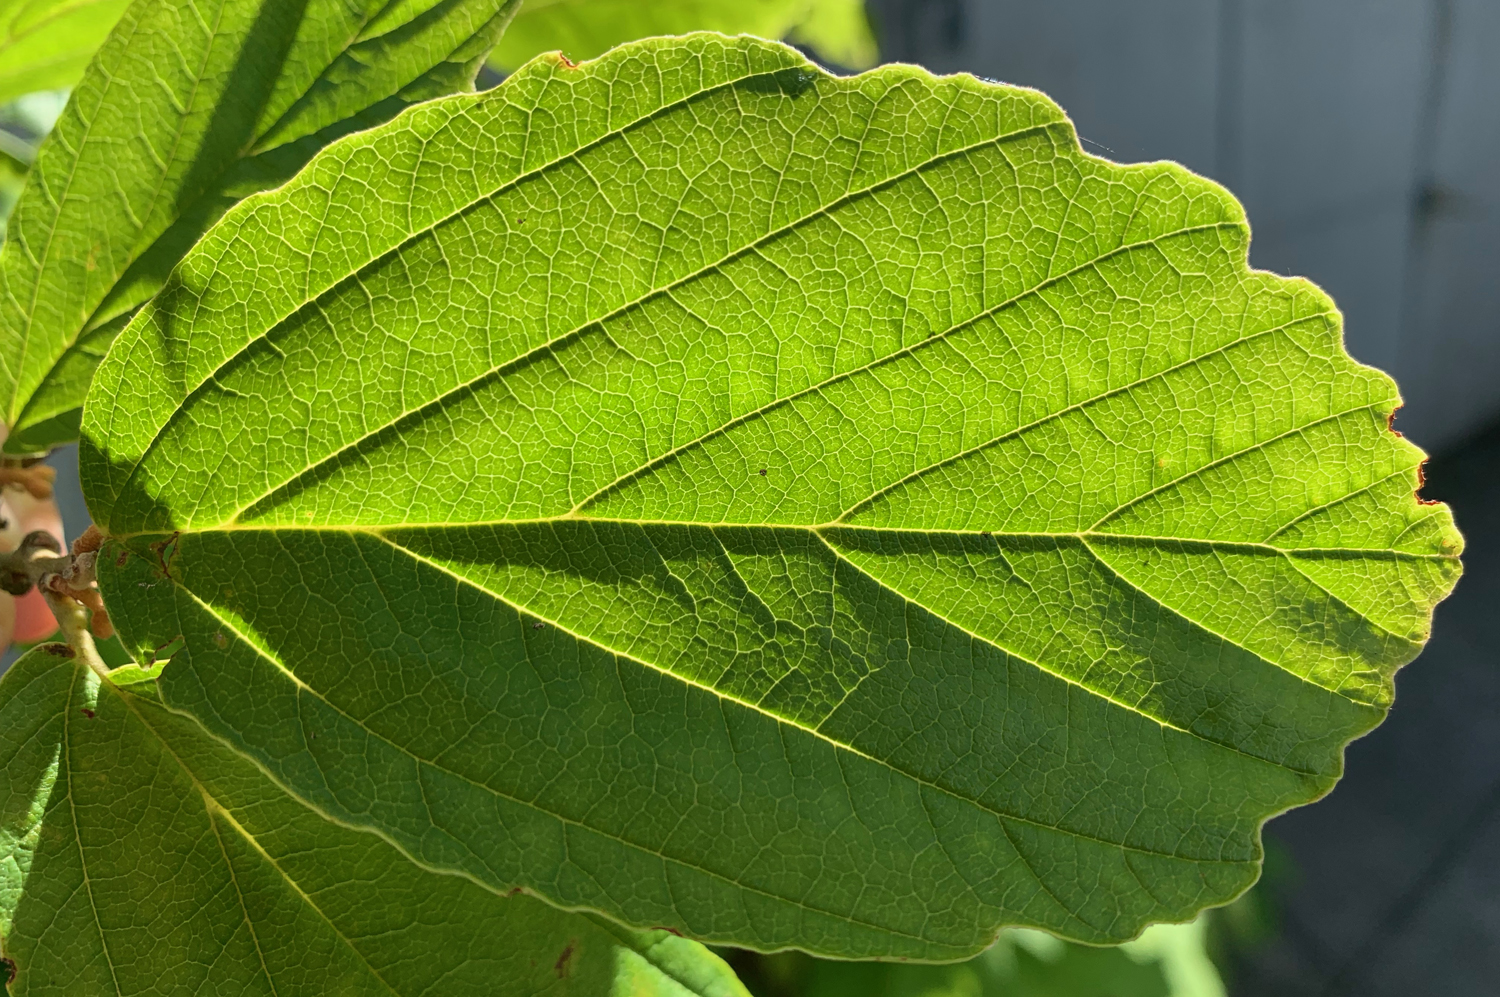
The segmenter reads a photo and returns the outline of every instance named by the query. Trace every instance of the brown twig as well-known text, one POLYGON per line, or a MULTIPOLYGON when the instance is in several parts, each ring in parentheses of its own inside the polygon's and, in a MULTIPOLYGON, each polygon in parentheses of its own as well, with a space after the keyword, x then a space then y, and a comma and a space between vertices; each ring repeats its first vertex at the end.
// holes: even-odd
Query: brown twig
POLYGON ((42 592, 57 615, 61 602, 70 604, 68 612, 83 612, 86 625, 99 640, 113 636, 114 630, 96 585, 96 565, 102 537, 93 527, 75 542, 73 555, 62 555, 60 544, 46 531, 34 531, 25 537, 16 551, 0 556, 0 588, 16 596, 23 595, 34 586, 42 592))

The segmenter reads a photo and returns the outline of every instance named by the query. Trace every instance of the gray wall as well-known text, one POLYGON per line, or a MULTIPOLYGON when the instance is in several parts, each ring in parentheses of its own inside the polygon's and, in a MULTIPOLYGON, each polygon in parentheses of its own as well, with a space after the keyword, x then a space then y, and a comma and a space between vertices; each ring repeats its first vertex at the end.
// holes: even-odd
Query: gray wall
POLYGON ((1397 426, 1430 450, 1450 447, 1500 414, 1500 0, 870 0, 888 59, 917 62, 941 73, 958 71, 1041 88, 1067 108, 1091 150, 1124 162, 1172 158, 1227 185, 1244 201, 1253 227, 1252 262, 1261 268, 1309 277, 1331 292, 1346 315, 1346 343, 1356 358, 1394 373, 1407 401, 1397 426))

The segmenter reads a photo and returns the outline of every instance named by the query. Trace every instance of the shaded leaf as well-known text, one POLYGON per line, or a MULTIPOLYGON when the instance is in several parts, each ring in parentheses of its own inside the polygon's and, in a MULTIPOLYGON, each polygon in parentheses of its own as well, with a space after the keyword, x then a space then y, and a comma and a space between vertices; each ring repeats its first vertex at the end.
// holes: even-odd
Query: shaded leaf
POLYGON ((993 946, 970 961, 953 964, 871 962, 855 963, 818 959, 794 951, 762 956, 744 952, 731 953, 731 960, 756 997, 1224 997, 1225 991, 1204 948, 1203 918, 1190 924, 1153 926, 1139 939, 1121 946, 1099 947, 1066 942, 1030 929, 1007 929, 993 946))
POLYGON ((776 43, 700 35, 628 46, 577 69, 544 56, 489 93, 437 101, 330 148, 284 188, 239 206, 199 244, 112 351, 90 396, 82 451, 85 495, 115 541, 101 579, 118 626, 138 650, 184 636, 160 689, 323 813, 385 834, 423 864, 713 941, 849 956, 967 957, 1012 923, 1105 943, 1232 898, 1257 876, 1263 819, 1325 793, 1339 776, 1343 746, 1386 715, 1394 673, 1426 640, 1432 606, 1457 579, 1459 541, 1446 508, 1415 501, 1420 451, 1387 430, 1395 385, 1342 351, 1339 314, 1313 285, 1248 269, 1246 221, 1227 192, 1171 163, 1121 167, 1083 154, 1064 114, 1037 92, 895 66, 840 80, 776 43))
POLYGON ((492 61, 502 69, 513 70, 540 53, 559 50, 574 62, 592 59, 620 44, 659 35, 675 35, 701 30, 752 34, 774 39, 789 37, 814 49, 822 58, 853 69, 867 68, 877 62, 878 52, 864 12, 864 0, 658 0, 646 4, 635 0, 526 0, 512 25, 495 50, 492 61))
POLYGON ((380 838, 333 825, 287 797, 250 763, 206 736, 195 723, 161 709, 135 666, 136 684, 115 686, 73 662, 63 645, 45 645, 24 655, 0 681, 0 941, 18 969, 13 995, 165 993, 460 995, 611 993, 736 997, 745 991, 720 960, 695 943, 660 932, 632 932, 590 916, 560 912, 529 896, 499 897, 465 880, 421 871, 380 838))
POLYGON ((90 59, 129 4, 129 0, 0 0, 0 103, 29 92, 74 85, 90 59))
POLYGON ((283 182, 333 137, 386 120, 411 102, 470 88, 480 63, 503 28, 516 0, 421 0, 413 3, 331 0, 136 0, 105 43, 40 151, 0 249, 0 418, 12 428, 4 447, 12 453, 43 450, 76 437, 80 408, 90 377, 114 336, 207 225, 241 197, 283 182))

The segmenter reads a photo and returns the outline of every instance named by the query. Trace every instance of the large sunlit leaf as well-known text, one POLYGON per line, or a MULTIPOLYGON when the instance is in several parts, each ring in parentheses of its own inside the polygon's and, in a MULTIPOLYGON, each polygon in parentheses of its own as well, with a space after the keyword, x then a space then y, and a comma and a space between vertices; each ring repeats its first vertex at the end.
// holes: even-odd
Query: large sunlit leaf
POLYGON ((1065 115, 1039 93, 897 66, 835 79, 777 43, 702 35, 627 46, 578 69, 545 56, 486 94, 440 100, 330 148, 287 186, 240 205, 197 246, 111 352, 89 397, 82 450, 86 493, 96 520, 116 541, 103 561, 105 597, 134 648, 186 639, 161 681, 161 692, 335 820, 377 829, 424 864, 705 939, 850 956, 966 957, 1013 923, 1102 943, 1230 899, 1258 875, 1260 822, 1333 786, 1346 742, 1380 722, 1391 701, 1393 671, 1423 646, 1433 605, 1457 579, 1459 542, 1446 508, 1414 499, 1421 453, 1386 427, 1398 396, 1389 378, 1348 359, 1333 304, 1310 284, 1248 269, 1246 220, 1227 192, 1171 163, 1123 167, 1082 154, 1065 115))
POLYGON ((78 80, 88 62, 128 5, 130 0, 0 0, 0 103, 29 92, 70 86, 78 80))
POLYGON ((76 437, 80 408, 90 377, 113 337, 202 231, 238 198, 283 182, 324 144, 353 129, 384 121, 413 101, 467 89, 514 7, 516 0, 357 0, 136 0, 105 43, 40 151, 0 249, 0 417, 10 428, 6 451, 39 451, 76 437))
POLYGON ((526 0, 495 52, 492 60, 503 69, 514 69, 540 53, 557 50, 574 61, 591 59, 620 44, 657 35, 673 35, 702 30, 752 34, 770 38, 792 37, 836 64, 857 69, 874 65, 878 52, 865 15, 863 0, 657 0, 647 3, 636 0, 526 0))
POLYGON ((421 871, 380 838, 331 824, 285 795, 249 762, 206 736, 195 723, 160 708, 148 683, 119 687, 74 664, 64 645, 45 645, 24 655, 0 681, 0 946, 16 971, 12 995, 248 994, 429 995, 433 997, 552 994, 746 997, 725 964, 697 944, 662 932, 634 932, 585 915, 564 913, 528 896, 500 897, 465 880, 421 871))

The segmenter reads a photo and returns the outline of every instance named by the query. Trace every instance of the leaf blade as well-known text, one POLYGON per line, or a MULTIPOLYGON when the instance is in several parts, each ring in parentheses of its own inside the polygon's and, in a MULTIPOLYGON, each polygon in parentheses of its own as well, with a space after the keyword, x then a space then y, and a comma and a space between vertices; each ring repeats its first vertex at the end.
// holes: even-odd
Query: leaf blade
POLYGON ((179 619, 189 645, 163 679, 164 693, 325 812, 383 830, 424 863, 716 941, 853 956, 961 957, 1015 922, 1102 943, 1233 897, 1256 876, 1261 820, 1326 792, 1341 771, 1343 745, 1384 717, 1393 672, 1421 647, 1432 606, 1456 580, 1459 541, 1446 512, 1413 499, 1421 453, 1386 431, 1395 386, 1342 352, 1337 311, 1312 285, 1248 270, 1243 212, 1225 192, 1169 163, 1122 167, 1083 155, 1062 112, 1036 93, 892 66, 851 80, 824 76, 786 48, 696 35, 627 47, 579 68, 544 56, 487 95, 439 102, 331 149, 283 190, 244 205, 208 236, 107 360, 83 447, 90 507, 131 548, 131 572, 103 582, 142 648, 163 637, 145 620, 179 619), (309 261, 279 288, 242 280, 269 253, 309 261), (306 716, 339 737, 306 741, 306 716), (176 531, 169 556, 147 549, 176 531))
POLYGON ((555 910, 530 897, 501 898, 463 881, 422 872, 377 838, 330 824, 290 799, 250 764, 210 739, 193 722, 162 709, 147 680, 123 687, 102 684, 50 645, 30 652, 15 664, 0 688, 0 713, 49 732, 25 743, 63 762, 50 766, 5 750, 7 779, 42 776, 43 785, 4 787, 4 831, 19 830, 41 854, 18 865, 0 900, 6 953, 19 965, 15 993, 157 993, 160 987, 238 987, 264 994, 312 989, 379 994, 597 992, 629 982, 647 993, 742 997, 744 990, 720 961, 695 944, 660 932, 636 932, 555 910), (71 892, 70 902, 90 901, 94 917, 48 901, 71 892), (12 812, 47 808, 40 827, 12 812))

